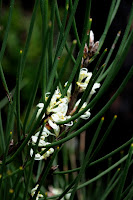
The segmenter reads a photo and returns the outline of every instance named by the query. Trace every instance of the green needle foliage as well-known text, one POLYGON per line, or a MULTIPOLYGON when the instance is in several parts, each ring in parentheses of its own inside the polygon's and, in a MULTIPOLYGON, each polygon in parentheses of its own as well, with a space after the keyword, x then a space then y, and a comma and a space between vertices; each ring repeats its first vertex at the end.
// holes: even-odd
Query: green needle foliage
MULTIPOLYGON (((132 189, 133 183, 130 175, 130 171, 132 167, 133 141, 132 136, 122 144, 118 144, 116 148, 112 148, 107 154, 105 147, 111 142, 107 139, 112 136, 115 142, 115 136, 113 133, 117 119, 117 115, 112 116, 112 122, 104 116, 112 104, 121 93, 133 74, 133 65, 120 83, 115 85, 117 88, 111 98, 106 100, 104 104, 100 104, 106 93, 111 87, 112 82, 116 80, 133 41, 133 29, 131 29, 133 18, 133 2, 130 12, 128 23, 122 38, 119 30, 110 49, 104 49, 104 41, 108 38, 108 33, 121 3, 121 0, 112 0, 110 6, 104 30, 99 40, 94 42, 94 34, 91 28, 93 23, 98 23, 90 17, 92 2, 91 0, 86 1, 82 34, 81 39, 77 26, 78 22, 75 17, 80 0, 65 0, 65 8, 61 8, 56 0, 35 0, 33 9, 28 29, 26 33, 25 44, 20 48, 16 47, 18 51, 17 60, 16 79, 13 84, 12 90, 6 75, 6 65, 8 46, 8 38, 11 34, 11 27, 14 22, 13 14, 18 5, 14 7, 14 0, 11 0, 0 53, 0 77, 4 95, 0 102, 0 199, 9 200, 16 200, 61 199, 80 200, 89 199, 93 200, 98 199, 104 200, 109 198, 118 200, 127 199, 132 200, 132 189), (39 49, 40 54, 33 58, 33 62, 29 61, 31 51, 35 51, 29 46, 34 43, 33 36, 37 34, 36 27, 39 26, 40 47, 34 47, 39 49), (32 71, 36 72, 32 75, 26 72, 31 62, 32 71), (25 93, 25 88, 31 85, 30 89, 27 93, 28 99, 24 99, 25 93), (124 150, 126 153, 121 158, 119 153, 124 150), (71 40, 71 30, 74 34, 74 41, 71 40), (112 160, 108 166, 108 159, 112 160)), ((0 0, 0 13, 3 9, 3 4, 0 0)), ((2 24, 2 14, 0 20, 2 24)))

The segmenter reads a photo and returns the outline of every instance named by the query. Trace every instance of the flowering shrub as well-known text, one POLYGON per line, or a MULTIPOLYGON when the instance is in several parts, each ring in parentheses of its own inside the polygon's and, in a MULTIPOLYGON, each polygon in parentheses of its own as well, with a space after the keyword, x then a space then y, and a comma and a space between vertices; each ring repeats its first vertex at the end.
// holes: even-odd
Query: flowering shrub
MULTIPOLYGON (((16 85, 14 89, 14 94, 10 93, 6 80, 2 66, 2 59, 4 55, 7 42, 13 9, 14 4, 14 0, 11 0, 8 20, 4 38, 0 54, 0 73, 5 92, 7 96, 4 105, 8 104, 8 112, 6 122, 6 127, 2 126, 5 119, 0 118, 0 128, 1 134, 0 151, 0 194, 1 198, 13 200, 42 199, 76 199, 80 200, 85 199, 98 199, 99 197, 103 200, 109 197, 119 200, 132 198, 132 180, 128 187, 125 184, 128 172, 132 164, 132 151, 133 149, 132 138, 113 151, 102 156, 100 151, 109 135, 118 116, 115 115, 106 130, 102 129, 104 121, 104 114, 119 95, 133 74, 133 66, 129 71, 122 82, 113 95, 100 110, 97 105, 117 75, 125 59, 133 39, 133 31, 131 28, 133 17, 133 7, 129 18, 129 22, 121 40, 121 43, 114 59, 111 57, 120 35, 119 31, 109 52, 102 50, 103 44, 120 4, 120 0, 112 0, 106 25, 102 35, 98 41, 94 42, 94 34, 91 29, 92 19, 90 18, 91 0, 86 1, 86 12, 84 22, 84 28, 81 40, 79 37, 76 25, 75 14, 78 4, 78 0, 72 1, 65 0, 66 3, 63 14, 63 19, 61 20, 57 0, 52 0, 50 5, 47 0, 34 1, 35 2, 24 50, 20 50, 20 62, 17 71, 16 85), (23 79, 27 55, 37 12, 39 5, 39 1, 42 20, 42 40, 41 55, 40 59, 27 104, 24 119, 21 115, 21 83, 23 79), (103 169, 101 168, 99 163, 106 160, 122 150, 129 145, 126 154, 115 160, 103 169), (73 67, 67 81, 64 73, 71 59, 73 67), (75 39, 70 46, 67 40, 71 28, 73 28, 75 39), (58 25, 59 33, 55 47, 53 43, 54 39, 54 27, 58 25), (57 68, 65 48, 66 54, 61 69, 57 68), (87 137, 93 124, 96 129, 90 138, 88 143, 87 137), (37 92, 39 89, 41 83, 41 96, 37 100, 37 92), (75 45, 78 49, 78 53, 75 57, 74 51, 75 45), (91 166, 97 169, 95 173, 91 166), (104 175, 106 181, 101 181, 104 175), (89 69, 93 63, 93 70, 89 69), (89 178, 87 173, 89 170, 89 178)), ((2 110, 4 106, 0 103, 2 110)))

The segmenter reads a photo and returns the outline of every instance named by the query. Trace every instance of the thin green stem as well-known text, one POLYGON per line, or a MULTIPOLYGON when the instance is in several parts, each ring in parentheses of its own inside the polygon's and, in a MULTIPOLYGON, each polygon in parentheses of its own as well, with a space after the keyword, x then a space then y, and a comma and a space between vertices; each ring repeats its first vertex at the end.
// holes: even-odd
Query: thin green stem
POLYGON ((82 43, 84 39, 85 34, 86 36, 87 34, 88 28, 89 28, 91 27, 87 25, 90 24, 91 24, 90 21, 90 14, 91 4, 91 0, 87 0, 86 2, 85 15, 84 23, 83 27, 82 38, 82 43))
POLYGON ((48 51, 49 49, 48 61, 49 65, 48 70, 48 74, 50 74, 52 69, 53 57, 53 46, 54 32, 54 27, 55 13, 55 4, 56 6, 55 0, 52 0, 51 11, 50 19, 51 25, 51 32, 49 34, 49 41, 48 48, 49 46, 48 51))
POLYGON ((33 200, 35 200, 36 197, 39 191, 47 176, 51 168, 53 162, 58 153, 59 149, 59 147, 57 147, 51 159, 48 164, 44 173, 40 181, 39 180, 39 185, 36 191, 34 197, 33 195, 33 200))
MULTIPOLYGON (((66 0, 65 7, 65 9, 63 18, 62 23, 60 21, 60 26, 61 24, 60 28, 60 32, 59 37, 57 43, 57 44, 56 50, 57 54, 60 47, 62 40, 63 40, 64 32, 66 24, 68 12, 69 6, 69 0, 66 0)), ((57 16, 60 20, 59 12, 58 14, 57 11, 58 13, 58 9, 57 0, 56 3, 56 10, 57 16)), ((55 53, 55 59, 57 55, 55 53)))
MULTIPOLYGON (((107 159, 112 156, 118 152, 119 152, 125 148, 125 147, 129 145, 133 142, 133 138, 131 139, 116 149, 108 154, 99 159, 97 159, 97 160, 90 163, 89 163, 87 167, 90 167, 99 163, 100 162, 101 162, 107 159)), ((63 174, 72 173, 80 170, 80 167, 75 169, 64 171, 54 172, 55 176, 57 174, 63 174)))
POLYGON ((88 162, 88 160, 91 154, 92 150, 94 147, 96 141, 101 129, 102 125, 104 121, 104 118, 102 118, 95 133, 89 148, 86 155, 81 167, 78 175, 76 179, 76 182, 72 191, 71 195, 70 200, 74 199, 75 193, 77 189, 79 181, 80 181, 81 177, 84 172, 86 168, 86 166, 88 162))
POLYGON ((113 52, 117 43, 117 42, 120 36, 120 35, 121 32, 120 31, 117 33, 117 35, 112 45, 111 49, 110 50, 106 59, 104 63, 105 63, 105 67, 103 69, 100 75, 98 78, 97 82, 101 82, 103 79, 102 77, 105 77, 105 75, 103 74, 107 66, 113 52), (103 76, 101 77, 101 76, 103 76))
POLYGON ((88 185, 93 182, 94 182, 103 176, 107 174, 112 170, 118 166, 128 158, 128 155, 125 156, 110 167, 109 168, 105 170, 101 173, 95 177, 91 179, 83 184, 81 184, 80 187, 79 185, 77 189, 80 189, 88 185))
POLYGON ((132 155, 133 151, 133 142, 130 147, 128 155, 125 166, 123 170, 123 173, 119 183, 117 194, 115 199, 120 200, 122 195, 122 193, 126 179, 130 165, 132 155))
MULTIPOLYGON (((43 40, 45 40, 48 26, 48 0, 40 0, 40 4, 42 19, 42 38, 43 43, 42 44, 45 42, 43 40)), ((46 92, 47 78, 48 80, 47 74, 48 70, 47 67, 48 69, 47 60, 47 55, 45 55, 44 60, 42 66, 43 64, 42 74, 43 72, 42 81, 42 98, 44 98, 46 92)))
POLYGON ((33 12, 32 15, 29 29, 25 45, 23 52, 22 63, 21 70, 22 68, 21 73, 21 78, 23 75, 23 73, 25 65, 27 55, 29 48, 30 43, 32 34, 33 32, 34 25, 36 16, 39 3, 39 0, 36 0, 34 6, 33 12))
MULTIPOLYGON (((76 22, 74 18, 73 23, 72 25, 75 37, 76 41, 77 39, 77 44, 79 48, 79 50, 81 45, 80 40, 78 34, 77 27, 76 26, 76 22)), ((70 9, 72 10, 73 9, 72 0, 70 0, 70 9)))
POLYGON ((3 152, 4 152, 6 147, 5 142, 4 134, 2 122, 1 113, 0 111, 0 144, 1 148, 0 146, 1 154, 3 154, 3 152))
POLYGON ((103 44, 107 34, 110 26, 116 14, 118 8, 119 7, 117 6, 115 7, 116 1, 117 0, 112 0, 112 1, 109 12, 105 27, 105 28, 99 42, 99 46, 98 50, 99 52, 103 44), (114 10, 114 9, 115 9, 115 13, 114 10), (115 8, 117 8, 116 10, 115 8), (112 17, 113 15, 113 19, 112 17))
POLYGON ((16 111, 17 125, 17 129, 18 143, 20 141, 21 137, 20 133, 21 129, 20 124, 20 84, 21 70, 20 65, 21 67, 22 57, 22 52, 20 49, 20 64, 17 70, 16 85, 16 96, 15 94, 16 98, 16 111))
POLYGON ((107 189, 104 192, 103 196, 101 197, 101 200, 105 200, 106 198, 109 194, 114 188, 118 184, 118 182, 120 180, 120 174, 117 179, 116 179, 117 176, 120 170, 118 169, 117 172, 114 175, 109 183, 109 185, 107 186, 107 189), (116 180, 115 179, 116 179, 116 180), (115 181, 114 181, 115 180, 115 181))
POLYGON ((7 19, 7 24, 4 37, 1 49, 0 54, 0 64, 3 58, 6 46, 9 32, 10 27, 11 23, 12 16, 13 12, 14 4, 14 0, 11 0, 10 5, 9 12, 8 21, 7 19))
POLYGON ((53 68, 51 73, 50 76, 48 85, 47 90, 47 91, 51 91, 50 90, 53 84, 53 82, 56 72, 58 61, 58 57, 61 56, 62 51, 64 46, 65 46, 66 40, 71 27, 74 15, 75 14, 78 3, 79 0, 75 0, 73 7, 73 9, 70 15, 68 23, 65 31, 64 36, 60 45, 58 52, 56 53, 56 57, 53 64, 53 68))
POLYGON ((32 90, 31 95, 29 99, 29 103, 28 104, 26 113, 24 122, 23 129, 24 134, 25 134, 26 126, 30 113, 32 107, 34 102, 35 98, 39 83, 40 79, 40 78, 42 71, 44 60, 44 59, 46 52, 48 38, 48 34, 50 30, 50 26, 49 29, 48 28, 46 36, 45 38, 43 42, 44 42, 43 45, 42 54, 40 60, 40 61, 36 75, 35 82, 34 80, 34 85, 32 90))
POLYGON ((98 153, 100 149, 103 145, 110 132, 111 131, 114 124, 117 118, 116 114, 113 119, 107 129, 105 133, 100 141, 98 145, 94 151, 92 155, 91 159, 93 159, 97 153, 98 153))

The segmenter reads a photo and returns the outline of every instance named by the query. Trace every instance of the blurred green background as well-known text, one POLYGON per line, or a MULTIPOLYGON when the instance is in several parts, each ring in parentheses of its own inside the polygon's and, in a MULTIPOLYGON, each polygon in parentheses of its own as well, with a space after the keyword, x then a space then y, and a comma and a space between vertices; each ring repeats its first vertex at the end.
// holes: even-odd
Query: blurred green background
MULTIPOLYGON (((14 92, 11 92, 15 86, 16 82, 16 76, 17 68, 19 64, 20 60, 20 56, 19 51, 24 49, 25 43, 27 36, 31 18, 33 9, 34 1, 28 4, 24 1, 16 1, 14 6, 12 19, 5 52, 2 62, 2 66, 5 74, 5 77, 12 96, 14 92)), ((41 54, 42 46, 42 20, 40 6, 38 9, 36 18, 29 49, 27 57, 26 62, 23 78, 21 85, 22 88, 21 93, 21 110, 22 118, 25 111, 26 106, 28 102, 30 92, 32 88, 32 82, 34 79, 39 62, 41 54)), ((10 1, 4 1, 2 4, 2 9, 0 21, 0 47, 2 43, 8 19, 9 11, 10 1)), ((55 50, 56 44, 59 32, 56 20, 55 19, 54 36, 54 44, 53 53, 55 50)), ((70 61, 66 69, 65 73, 65 78, 62 79, 63 83, 66 81, 71 72, 72 62, 70 61)), ((60 69, 66 56, 66 51, 64 50, 59 62, 58 69, 60 69)), ((6 94, 1 83, 0 90, 1 90, 0 97, 1 101, 6 95, 6 94)), ((39 89, 37 95, 36 102, 37 104, 41 96, 41 85, 39 85, 39 89)), ((60 15, 62 19, 64 9, 61 5, 60 10, 60 15)), ((71 38, 69 35, 68 40, 68 44, 71 45, 71 38)), ((48 19, 51 14, 50 9, 50 3, 49 5, 48 19)), ((7 107, 4 111, 5 115, 6 114, 7 107)))

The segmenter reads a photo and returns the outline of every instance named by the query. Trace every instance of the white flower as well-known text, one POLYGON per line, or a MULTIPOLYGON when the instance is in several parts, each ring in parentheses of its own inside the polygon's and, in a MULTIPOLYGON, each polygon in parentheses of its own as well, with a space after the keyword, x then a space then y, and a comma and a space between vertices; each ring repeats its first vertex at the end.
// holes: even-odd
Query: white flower
MULTIPOLYGON (((38 160, 39 161, 40 160, 47 159, 47 157, 48 157, 55 151, 53 150, 55 149, 51 148, 42 155, 40 153, 36 153, 35 156, 34 160, 38 160)), ((31 147, 30 151, 30 155, 32 158, 33 154, 33 150, 31 147)), ((44 151, 45 149, 46 148, 41 148, 41 151, 44 151)), ((47 146, 49 144, 51 144, 47 142, 47 146)))
POLYGON ((88 69, 86 68, 82 68, 80 71, 79 78, 77 84, 80 88, 80 91, 84 91, 86 88, 92 76, 92 72, 88 72, 88 69))
MULTIPOLYGON (((73 125, 73 121, 68 122, 70 123, 64 124, 64 125, 68 126, 72 126, 73 125)), ((72 118, 70 117, 72 116, 68 116, 64 117, 67 118, 65 120, 72 118)))
POLYGON ((53 129, 57 138, 58 134, 59 136, 60 129, 59 125, 56 124, 51 120, 49 118, 48 122, 51 128, 53 128, 53 129))
MULTIPOLYGON (((39 107, 36 117, 38 118, 42 111, 44 106, 44 103, 40 103, 38 104, 37 105, 38 109, 39 107)), ((46 117, 45 116, 45 112, 43 116, 42 118, 46 117)))
MULTIPOLYGON (((32 189, 31 192, 31 196, 33 197, 39 185, 38 184, 35 186, 36 187, 32 189)), ((39 191, 36 197, 36 200, 38 200, 38 199, 43 197, 42 193, 41 195, 40 193, 39 191)))
POLYGON ((92 94, 96 93, 96 89, 97 89, 101 86, 100 83, 95 83, 92 88, 91 93, 90 91, 90 95, 94 95, 92 94))
MULTIPOLYGON (((80 71, 79 78, 77 84, 80 88, 80 90, 81 92, 85 90, 92 76, 92 73, 87 71, 89 70, 86 68, 82 68, 80 71)), ((100 83, 94 83, 94 84, 90 93, 91 97, 96 91, 96 89, 100 87, 100 83)))
MULTIPOLYGON (((64 191, 60 188, 54 188, 53 186, 49 186, 48 197, 51 197, 57 195, 59 195, 64 191)), ((65 195, 65 199, 68 200, 70 199, 71 193, 69 193, 65 195)), ((64 200, 64 198, 61 198, 61 200, 64 200)))
POLYGON ((59 112, 63 114, 63 116, 65 116, 67 112, 68 108, 68 99, 66 98, 62 98, 61 100, 60 98, 57 104, 57 107, 53 108, 52 110, 51 108, 51 112, 58 113, 59 112))
MULTIPOLYGON (((85 119, 85 120, 89 118, 91 114, 90 111, 90 109, 88 109, 84 114, 80 116, 80 118, 85 119)), ((87 103, 85 101, 82 106, 79 111, 79 112, 83 110, 87 105, 87 103)), ((80 98, 76 103, 74 107, 75 110, 76 106, 77 108, 81 100, 80 98)))
MULTIPOLYGON (((72 87, 72 84, 71 83, 67 91, 67 96, 69 102, 70 100, 72 87)), ((66 82, 65 84, 65 88, 66 86, 68 82, 66 82)))
MULTIPOLYGON (((53 147, 52 149, 51 147, 46 153, 42 155, 43 157, 43 159, 45 159, 51 155, 54 151, 53 147)), ((40 149, 43 151, 46 149, 44 148, 40 149)))
MULTIPOLYGON (((39 141, 38 146, 41 147, 46 146, 48 143, 44 141, 45 137, 43 136, 41 136, 39 141)), ((35 135, 31 137, 32 141, 32 144, 35 145, 37 141, 38 137, 38 136, 35 135)))
MULTIPOLYGON (((42 160, 43 159, 43 155, 42 157, 39 153, 36 153, 34 159, 35 160, 42 160)), ((32 158, 33 154, 33 149, 31 147, 30 151, 30 155, 32 158)))
MULTIPOLYGON (((45 126, 42 131, 41 136, 44 136, 45 138, 49 136, 50 135, 55 135, 49 131, 45 126)), ((34 135, 38 137, 40 133, 41 132, 38 132, 34 135)))
MULTIPOLYGON (((58 106, 58 100, 60 99, 61 95, 59 88, 57 86, 57 88, 54 93, 54 94, 51 99, 49 106, 47 108, 47 113, 50 114, 48 113, 53 112, 51 111, 57 104, 58 106)), ((51 93, 46 93, 45 96, 45 100, 46 98, 46 94, 50 95, 49 94, 51 93)), ((48 98, 48 97, 47 96, 47 98, 48 98)))

